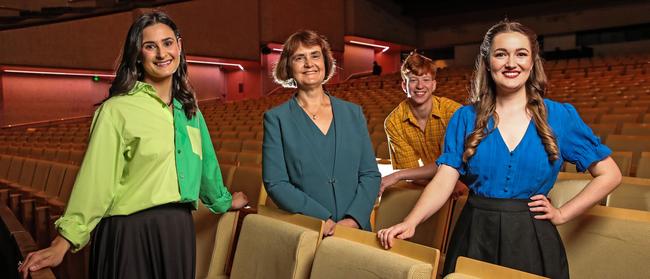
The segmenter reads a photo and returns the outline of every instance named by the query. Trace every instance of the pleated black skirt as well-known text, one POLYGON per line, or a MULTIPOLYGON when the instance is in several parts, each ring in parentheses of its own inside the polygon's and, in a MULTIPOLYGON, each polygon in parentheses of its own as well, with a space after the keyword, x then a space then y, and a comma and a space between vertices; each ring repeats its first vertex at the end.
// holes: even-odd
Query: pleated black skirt
POLYGON ((457 257, 463 256, 551 278, 569 278, 569 269, 564 246, 555 226, 549 220, 537 220, 532 217, 538 213, 530 212, 528 204, 529 200, 521 199, 498 199, 479 197, 471 194, 454 228, 445 262, 442 276, 454 272, 457 257))
POLYGON ((90 262, 90 278, 180 278, 195 279, 195 235, 193 221, 190 210, 190 204, 185 204, 167 204, 151 208, 125 216, 113 216, 102 219, 97 228, 93 237, 90 262))

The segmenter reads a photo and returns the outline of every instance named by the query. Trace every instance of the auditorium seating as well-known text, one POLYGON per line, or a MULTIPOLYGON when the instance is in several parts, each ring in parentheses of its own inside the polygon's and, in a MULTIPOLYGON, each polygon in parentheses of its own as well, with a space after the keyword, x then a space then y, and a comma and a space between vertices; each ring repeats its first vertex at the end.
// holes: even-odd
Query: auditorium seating
POLYGON ((444 277, 444 279, 477 279, 484 278, 521 279, 542 279, 547 277, 540 276, 509 268, 481 261, 465 257, 458 257, 457 259, 455 271, 444 277))
POLYGON ((341 226, 337 226, 334 235, 323 240, 316 252, 310 278, 316 279, 337 278, 349 278, 368 279, 383 278, 387 279, 436 278, 440 250, 397 239, 394 240, 393 247, 389 250, 385 250, 378 241, 376 234, 368 232, 341 226))
POLYGON ((301 215, 291 215, 284 218, 277 218, 283 213, 265 213, 273 210, 260 208, 260 214, 250 214, 245 217, 238 240, 230 279, 244 278, 293 279, 308 278, 316 250, 321 238, 324 221, 301 215))
POLYGON ((568 223, 557 227, 563 241, 568 259, 571 278, 645 278, 650 272, 650 266, 648 262, 650 256, 650 212, 601 206, 597 205, 587 212, 568 223))
MULTIPOLYGON (((399 184, 386 189, 383 193, 378 207, 375 214, 375 231, 383 229, 401 222, 410 211, 415 204, 423 190, 424 186, 411 184, 404 182, 399 182, 399 184)), ((453 201, 451 198, 439 211, 417 227, 415 234, 411 239, 411 241, 443 251, 444 245, 447 238, 447 233, 449 229, 453 207, 453 201)))
POLYGON ((198 209, 193 212, 193 217, 196 234, 196 251, 196 278, 204 279, 221 278, 228 278, 229 269, 227 269, 231 253, 234 249, 234 241, 239 215, 239 211, 232 211, 221 214, 214 214, 201 203, 198 209))

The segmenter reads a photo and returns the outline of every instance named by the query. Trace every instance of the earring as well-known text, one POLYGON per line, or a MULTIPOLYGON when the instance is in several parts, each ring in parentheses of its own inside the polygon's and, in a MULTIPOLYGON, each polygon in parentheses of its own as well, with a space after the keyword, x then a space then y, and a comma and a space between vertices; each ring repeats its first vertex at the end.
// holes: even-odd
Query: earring
POLYGON ((136 62, 137 64, 141 64, 141 60, 137 60, 136 62))
POLYGON ((295 79, 293 78, 289 78, 286 82, 288 87, 293 88, 297 88, 297 83, 295 79))

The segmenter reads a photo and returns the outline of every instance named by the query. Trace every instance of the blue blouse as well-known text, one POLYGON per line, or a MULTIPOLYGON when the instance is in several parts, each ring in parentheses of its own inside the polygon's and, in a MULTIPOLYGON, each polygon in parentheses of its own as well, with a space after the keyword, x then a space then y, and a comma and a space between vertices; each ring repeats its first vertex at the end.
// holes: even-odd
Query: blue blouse
POLYGON ((488 130, 492 131, 480 142, 474 155, 465 164, 462 160, 462 155, 464 151, 465 140, 471 133, 475 126, 476 113, 473 106, 465 106, 456 111, 449 123, 446 133, 443 153, 436 162, 438 165, 443 164, 453 167, 460 173, 461 179, 471 190, 474 194, 482 197, 527 199, 538 194, 547 195, 554 184, 563 162, 567 161, 576 164, 577 170, 583 172, 594 163, 604 159, 611 154, 611 150, 600 142, 599 138, 595 136, 591 130, 582 120, 573 106, 545 99, 548 122, 555 136, 561 156, 558 160, 550 162, 532 119, 519 144, 511 153, 497 128, 493 130, 494 122, 491 118, 488 124, 488 130))

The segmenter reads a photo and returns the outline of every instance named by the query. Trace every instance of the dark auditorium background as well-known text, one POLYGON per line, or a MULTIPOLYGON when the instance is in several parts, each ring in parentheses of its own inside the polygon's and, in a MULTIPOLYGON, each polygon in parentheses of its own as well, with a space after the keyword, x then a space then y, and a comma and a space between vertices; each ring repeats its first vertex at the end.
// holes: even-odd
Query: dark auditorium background
MULTIPOLYGON (((189 65, 189 77, 209 128, 226 183, 232 191, 244 191, 255 205, 269 202, 261 189, 262 114, 268 109, 287 100, 294 91, 280 87, 273 80, 271 72, 287 37, 299 29, 315 30, 327 37, 336 60, 337 73, 325 86, 333 95, 363 106, 376 158, 389 160, 386 136, 383 129, 384 119, 404 97, 399 70, 402 59, 415 49, 433 59, 438 68, 436 95, 444 96, 465 104, 474 63, 484 34, 489 27, 505 18, 519 21, 537 31, 550 84, 548 98, 574 104, 586 123, 615 152, 612 156, 620 167, 631 190, 626 197, 637 199, 628 206, 623 198, 620 207, 635 211, 623 219, 645 220, 632 231, 650 232, 650 91, 650 1, 632 0, 611 1, 603 0, 465 1, 327 0, 0 0, 0 173, 1 191, 10 183, 33 183, 15 162, 27 165, 29 158, 60 163, 60 179, 52 192, 47 192, 47 177, 42 181, 43 203, 48 209, 29 211, 17 197, 6 196, 0 205, 4 226, 0 228, 2 251, 10 237, 27 241, 3 252, 3 257, 16 258, 39 247, 45 247, 54 235, 52 223, 63 211, 85 150, 91 118, 97 104, 107 97, 128 28, 139 14, 158 8, 170 15, 180 29, 189 65), (381 77, 371 75, 374 60, 382 67, 381 77)), ((85 269, 79 267, 88 253, 81 252, 53 271, 59 278, 85 278, 85 269)), ((420 239, 420 243, 445 250, 447 231, 438 237, 420 239)), ((567 164, 559 180, 580 180, 574 166, 567 164)), ((649 247, 647 234, 634 239, 630 246, 649 247)), ((647 265, 650 257, 646 248, 641 261, 632 260, 633 267, 647 265)), ((572 272, 588 272, 590 263, 572 265, 572 272)), ((211 236, 200 235, 202 226, 197 224, 197 244, 211 236)), ((197 252, 206 253, 215 244, 212 240, 197 252)), ((615 270, 621 258, 616 258, 608 269, 615 270)), ((197 258, 197 265, 207 265, 205 258, 197 258)), ((603 208, 617 203, 603 200, 603 208)), ((14 263, 2 262, 0 271, 14 263)), ((218 222, 205 216, 207 224, 218 222)), ((232 254, 226 262, 232 265, 232 254)), ((570 262, 573 254, 568 246, 570 262)), ((204 275, 200 266, 197 275, 204 275)))

